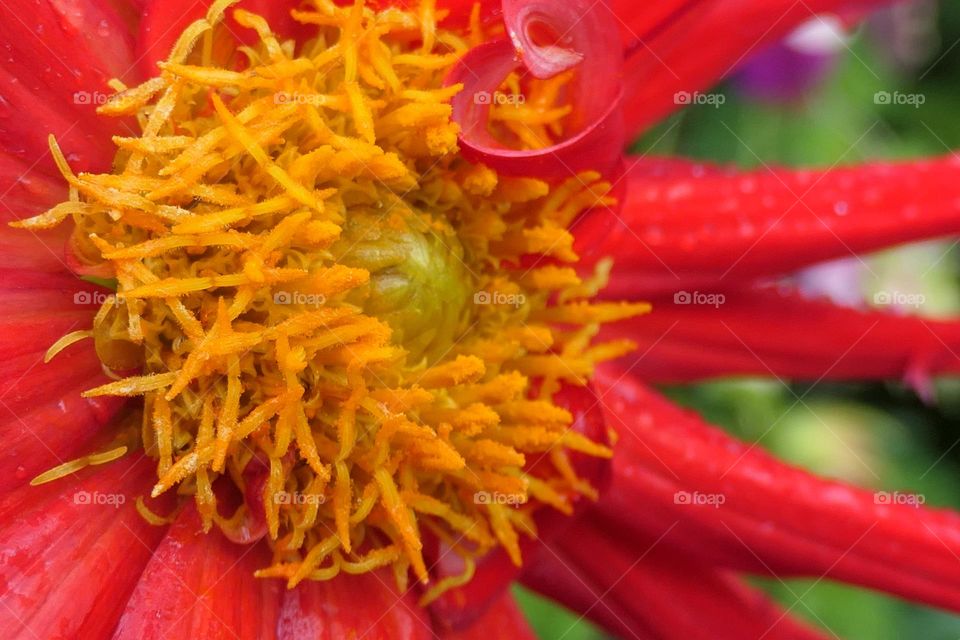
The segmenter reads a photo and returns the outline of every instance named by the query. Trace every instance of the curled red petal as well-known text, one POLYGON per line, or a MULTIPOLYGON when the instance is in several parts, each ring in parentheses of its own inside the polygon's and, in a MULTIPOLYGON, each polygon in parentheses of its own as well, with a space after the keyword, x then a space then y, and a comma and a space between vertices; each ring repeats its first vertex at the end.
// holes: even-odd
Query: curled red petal
POLYGON ((265 545, 238 545, 230 542, 215 528, 205 535, 195 505, 191 502, 186 506, 155 551, 127 603, 114 635, 115 640, 129 639, 158 640, 169 638, 202 638, 214 640, 256 640, 275 637, 283 585, 279 580, 256 579, 253 572, 270 564, 270 554, 265 545))
POLYGON ((872 251, 906 242, 960 233, 960 160, 952 155, 930 160, 876 163, 830 169, 764 169, 742 172, 734 169, 673 160, 626 159, 625 195, 618 216, 591 215, 574 227, 578 251, 595 259, 606 254, 616 257, 615 272, 631 282, 632 294, 641 297, 684 286, 725 287, 756 277, 780 274, 822 261, 872 251))
POLYGON ((466 54, 448 76, 447 84, 463 83, 464 88, 452 101, 454 119, 461 127, 460 141, 463 155, 473 161, 483 163, 505 174, 563 178, 587 169, 608 171, 617 165, 624 142, 620 104, 620 75, 622 48, 619 41, 604 36, 617 30, 614 19, 604 4, 578 0, 564 3, 504 1, 504 17, 510 39, 496 40, 477 47, 466 54), (492 97, 508 74, 523 67, 534 77, 549 77, 574 66, 578 69, 570 91, 573 109, 568 124, 572 132, 567 138, 547 148, 536 150, 510 149, 498 142, 489 132, 487 126, 492 97), (546 43, 539 40, 546 33, 546 43))
POLYGON ((0 509, 3 525, 0 529, 0 544, 5 552, 0 568, 0 632, 4 638, 102 638, 109 637, 138 578, 165 529, 151 525, 140 516, 133 503, 137 496, 149 492, 153 472, 152 465, 143 456, 131 456, 104 467, 88 469, 60 481, 34 488, 26 488, 0 498, 0 509))
POLYGON ((763 594, 747 586, 733 573, 717 569, 678 554, 659 541, 627 542, 615 539, 585 518, 571 528, 570 535, 559 541, 558 552, 536 567, 526 581, 546 595, 560 598, 562 602, 626 638, 641 638, 653 640, 739 640, 745 638, 767 638, 771 640, 815 640, 827 637, 795 621, 763 594))
POLYGON ((614 481, 598 507, 608 530, 627 540, 656 540, 696 559, 764 573, 826 577, 872 588, 933 605, 960 611, 960 516, 952 512, 880 498, 873 492, 822 479, 776 460, 756 446, 742 444, 690 413, 672 406, 667 400, 620 372, 605 368, 597 374, 598 389, 605 394, 605 408, 611 424, 621 435, 614 461, 614 481), (694 499, 695 495, 713 497, 709 500, 694 499))
POLYGON ((709 290, 678 290, 668 297, 652 298, 653 312, 640 318, 622 321, 605 327, 604 336, 631 338, 640 344, 639 350, 629 357, 633 373, 651 382, 682 382, 728 375, 746 375, 815 380, 899 379, 914 383, 937 374, 960 372, 960 322, 934 320, 913 316, 853 309, 775 289, 749 289, 719 293, 709 290))

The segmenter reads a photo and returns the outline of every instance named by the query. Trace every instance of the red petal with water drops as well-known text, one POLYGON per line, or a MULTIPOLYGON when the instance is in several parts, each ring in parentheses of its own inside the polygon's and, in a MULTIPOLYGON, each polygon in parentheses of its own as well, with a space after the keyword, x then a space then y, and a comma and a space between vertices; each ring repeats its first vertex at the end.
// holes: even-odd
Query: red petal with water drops
POLYGON ((713 167, 673 160, 627 160, 626 191, 618 216, 595 215, 581 221, 575 229, 578 249, 592 257, 615 255, 617 273, 637 297, 688 286, 713 287, 733 286, 746 279, 786 272, 829 259, 844 257, 916 240, 960 233, 960 159, 952 155, 932 160, 872 163, 868 165, 817 170, 764 169, 742 172, 729 167, 713 167))
POLYGON ((184 509, 157 548, 132 594, 114 635, 116 640, 129 639, 203 638, 213 640, 255 640, 274 637, 283 589, 282 581, 255 578, 253 572, 270 564, 270 553, 265 545, 239 545, 231 543, 215 528, 204 535, 198 513, 192 501, 184 509))
POLYGON ((749 446, 708 425, 692 413, 680 409, 636 381, 613 370, 603 369, 596 378, 598 389, 604 393, 608 420, 621 436, 614 459, 614 482, 598 506, 607 530, 625 541, 659 540, 681 555, 780 576, 795 575, 826 577, 881 590, 913 600, 960 611, 960 516, 952 512, 919 506, 905 492, 901 500, 820 478, 776 460, 755 445, 749 446))
POLYGON ((121 121, 97 118, 95 107, 113 93, 105 84, 112 76, 135 82, 132 34, 127 21, 107 2, 92 0, 88 2, 55 2, 51 0, 10 0, 0 5, 0 38, 5 48, 0 65, 0 147, 26 164, 50 175, 58 175, 47 151, 47 135, 53 132, 73 166, 79 170, 104 169, 114 154, 110 134, 120 132, 121 121))
POLYGON ((300 640, 307 637, 316 640, 338 640, 355 637, 367 640, 425 640, 434 638, 435 634, 412 592, 399 593, 393 575, 385 570, 357 575, 342 574, 330 581, 305 581, 292 590, 284 592, 277 634, 278 640, 300 640))
POLYGON ((773 289, 748 289, 723 293, 685 290, 668 297, 651 299, 655 311, 643 317, 616 323, 603 328, 606 337, 627 337, 636 341, 641 346, 629 359, 633 373, 642 379, 658 382, 681 382, 727 375, 754 375, 813 380, 901 379, 923 390, 931 375, 960 372, 960 321, 940 321, 879 311, 862 311, 773 289))
POLYGON ((448 76, 447 84, 463 83, 464 88, 452 101, 454 119, 462 128, 460 139, 463 155, 472 161, 481 162, 504 174, 564 178, 587 169, 608 172, 616 166, 624 143, 620 97, 622 49, 619 41, 604 36, 616 30, 615 20, 605 4, 586 1, 555 2, 506 0, 503 4, 505 22, 509 38, 492 41, 475 48, 466 54, 448 76), (487 127, 492 99, 507 75, 522 68, 535 77, 546 78, 571 68, 576 68, 576 76, 570 88, 573 110, 567 123, 572 132, 564 141, 540 150, 518 150, 505 147, 490 134, 487 127), (548 35, 547 45, 540 43, 548 35))
MULTIPOLYGON (((46 173, 32 161, 28 161, 0 151, 0 192, 3 196, 0 200, 0 224, 5 228, 8 221, 23 219, 40 213, 66 198, 68 189, 65 182, 58 174, 54 176, 46 173)), ((27 237, 21 232, 16 235, 21 238, 27 237)), ((45 163, 42 168, 50 168, 45 163)))
POLYGON ((643 638, 653 640, 739 640, 745 638, 763 638, 771 640, 813 640, 827 637, 796 622, 763 594, 746 586, 732 573, 715 569, 676 553, 659 542, 627 543, 615 539, 586 520, 581 520, 571 529, 571 534, 560 541, 558 554, 535 569, 531 582, 547 594, 565 598, 576 610, 590 616, 594 610, 607 612, 593 618, 602 623, 612 615, 616 623, 609 630, 626 638, 643 638), (585 585, 596 597, 570 602, 570 595, 583 594, 585 585), (613 605, 614 609, 605 609, 607 604, 613 605))
MULTIPOLYGON (((147 76, 157 75, 158 71, 156 63, 167 59, 180 34, 192 23, 204 17, 213 0, 145 0, 139 36, 137 43, 138 64, 142 73, 147 76)), ((243 0, 227 10, 227 16, 231 16, 234 9, 241 8, 264 17, 274 32, 282 38, 294 38, 300 41, 316 33, 316 29, 295 21, 289 13, 299 4, 290 0, 243 0)), ((259 41, 255 31, 241 26, 228 17, 228 26, 231 35, 243 44, 253 44, 259 41)))
POLYGON ((120 616, 124 604, 165 529, 147 524, 133 505, 137 496, 149 492, 154 465, 136 455, 99 468, 90 469, 38 488, 26 488, 0 499, 0 541, 4 550, 4 560, 0 565, 0 634, 6 638, 43 638, 53 640, 108 637, 120 616))
POLYGON ((44 351, 23 354, 0 362, 0 401, 5 409, 16 415, 21 415, 51 401, 51 390, 69 388, 82 383, 88 384, 92 387, 105 382, 101 364, 93 348, 87 343, 73 346, 65 350, 47 364, 43 363, 44 351))
POLYGON ((752 52, 761 50, 764 45, 779 40, 797 26, 817 14, 861 9, 888 4, 882 0, 810 0, 800 3, 789 0, 706 0, 684 3, 673 0, 664 6, 678 9, 646 35, 639 38, 636 45, 631 47, 625 75, 626 110, 628 135, 634 135, 689 102, 689 96, 695 92, 706 90, 728 75, 752 52), (687 100, 677 96, 681 92, 686 93, 687 100))
POLYGON ((508 592, 502 595, 469 629, 463 631, 442 633, 440 637, 444 640, 536 640, 537 636, 533 632, 512 595, 508 592))
POLYGON ((67 388, 58 387, 56 393, 59 398, 49 400, 31 411, 18 415, 9 410, 0 399, 0 438, 5 444, 5 453, 0 459, 0 495, 21 488, 38 475, 66 461, 101 450, 94 446, 104 438, 99 437, 110 424, 126 402, 120 398, 81 398, 80 393, 101 381, 88 381, 67 388))

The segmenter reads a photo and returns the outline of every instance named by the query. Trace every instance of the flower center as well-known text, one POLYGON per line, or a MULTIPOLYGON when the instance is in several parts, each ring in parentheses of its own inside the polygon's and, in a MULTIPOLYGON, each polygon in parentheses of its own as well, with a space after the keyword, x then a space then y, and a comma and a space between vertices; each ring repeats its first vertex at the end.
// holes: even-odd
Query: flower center
MULTIPOLYGON (((602 282, 580 279, 568 226, 579 213, 609 200, 610 183, 589 172, 559 183, 505 176, 460 159, 449 100, 461 87, 444 87, 443 76, 479 35, 436 30, 430 2, 419 13, 338 6, 318 0, 312 10, 292 12, 297 21, 317 27, 316 37, 300 45, 279 40, 262 18, 238 9, 232 19, 259 35, 259 44, 232 49, 221 18, 229 2, 218 2, 181 36, 157 78, 119 92, 100 113, 138 118, 141 136, 116 138, 118 152, 110 174, 73 174, 53 140, 51 148, 70 189, 70 200, 19 226, 42 229, 73 218, 72 254, 92 272, 116 279, 116 294, 97 313, 92 331, 65 336, 48 355, 83 337, 93 337, 104 365, 126 376, 85 394, 144 397, 140 443, 158 463, 154 496, 172 490, 193 497, 207 529, 215 525, 235 540, 254 538, 260 521, 275 562, 258 574, 297 582, 392 565, 401 582, 409 572, 427 582, 423 537, 439 538, 468 561, 500 545, 520 564, 519 532, 531 532, 533 511, 545 504, 569 513, 573 499, 591 489, 573 472, 569 452, 608 457, 610 450, 569 429, 572 415, 553 401, 561 385, 586 385, 595 363, 630 351, 629 343, 592 344, 600 324, 646 311, 645 305, 590 302, 602 282), (233 513, 224 495, 246 496, 233 513)), ((562 78, 533 88, 538 100, 503 102, 500 134, 533 144, 561 130, 566 110, 555 104, 562 78)))

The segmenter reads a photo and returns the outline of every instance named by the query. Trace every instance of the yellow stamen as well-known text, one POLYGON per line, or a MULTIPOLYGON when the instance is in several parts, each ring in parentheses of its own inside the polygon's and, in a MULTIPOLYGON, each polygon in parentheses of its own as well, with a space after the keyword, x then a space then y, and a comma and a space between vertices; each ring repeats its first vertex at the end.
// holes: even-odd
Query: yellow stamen
MULTIPOLYGON (((243 63, 223 58, 224 13, 235 0, 219 0, 180 36, 156 77, 137 87, 114 86, 120 93, 100 109, 103 115, 136 115, 143 133, 114 139, 119 151, 111 174, 74 174, 53 138, 50 152, 70 189, 70 200, 15 226, 44 230, 72 218, 91 260, 116 276, 118 292, 97 314, 91 331, 72 332, 49 348, 47 360, 78 340, 93 336, 104 361, 136 362, 141 372, 84 392, 84 396, 143 396, 142 447, 158 462, 153 497, 171 490, 194 498, 204 527, 239 533, 252 507, 244 503, 228 519, 218 509, 219 482, 246 491, 253 473, 263 474, 261 500, 275 562, 256 575, 287 579, 287 585, 390 566, 401 585, 410 573, 425 584, 430 579, 422 530, 433 532, 464 558, 464 574, 439 580, 423 597, 428 600, 471 579, 478 557, 499 545, 520 565, 520 536, 535 535, 530 514, 543 507, 569 512, 575 497, 596 491, 573 471, 567 452, 608 458, 611 449, 571 430, 573 416, 553 399, 561 384, 586 385, 595 365, 632 349, 626 342, 595 343, 600 325, 647 312, 648 305, 593 302, 610 269, 604 262, 593 276, 579 271, 569 224, 585 210, 610 203, 611 184, 592 171, 559 183, 505 176, 459 157, 450 100, 463 86, 445 87, 442 79, 467 49, 487 37, 475 11, 468 35, 445 31, 432 0, 411 11, 395 8, 380 13, 358 1, 348 8, 323 0, 291 15, 316 29, 316 38, 294 46, 278 39, 262 16, 238 9, 236 22, 259 36, 259 44, 242 49, 243 63), (519 267, 531 253, 539 264, 530 270, 519 267), (533 457, 544 460, 533 470, 524 467, 533 457)), ((511 76, 503 90, 530 97, 521 109, 494 108, 493 133, 526 146, 547 144, 562 133, 569 106, 562 103, 570 73, 528 85, 511 76)), ((123 455, 127 446, 62 464, 34 480, 43 483, 123 455)), ((137 508, 151 523, 166 522, 138 500, 137 508)))

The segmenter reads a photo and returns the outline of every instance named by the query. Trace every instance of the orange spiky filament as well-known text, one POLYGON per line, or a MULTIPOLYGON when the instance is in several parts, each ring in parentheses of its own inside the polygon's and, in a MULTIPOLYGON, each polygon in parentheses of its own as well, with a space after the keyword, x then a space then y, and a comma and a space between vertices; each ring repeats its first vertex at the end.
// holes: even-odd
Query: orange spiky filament
MULTIPOLYGON (((581 211, 610 201, 610 184, 590 172, 556 185, 530 178, 508 178, 459 158, 449 99, 461 87, 444 87, 441 78, 468 46, 468 38, 435 28, 429 2, 417 14, 394 9, 377 13, 358 3, 345 9, 317 0, 311 10, 292 12, 300 22, 316 25, 319 34, 296 53, 292 42, 279 42, 261 17, 237 10, 235 21, 260 33, 260 45, 242 48, 244 71, 214 66, 218 22, 229 2, 216 2, 207 17, 186 30, 157 78, 118 93, 100 112, 138 117, 143 135, 117 138, 114 173, 73 175, 53 141, 52 150, 71 188, 70 200, 20 226, 45 229, 69 217, 77 222, 71 245, 79 256, 115 275, 118 294, 98 312, 93 332, 65 337, 52 351, 92 334, 101 358, 109 369, 143 369, 85 395, 144 396, 142 445, 159 463, 154 496, 172 489, 194 497, 206 527, 237 528, 250 505, 228 519, 220 513, 212 485, 220 477, 245 489, 245 471, 260 464, 268 480, 261 497, 275 562, 259 574, 297 582, 392 565, 401 581, 409 571, 427 581, 420 530, 426 527, 469 560, 500 544, 519 565, 518 532, 534 532, 530 514, 542 504, 569 512, 574 496, 591 492, 564 458, 569 451, 609 457, 611 450, 570 430, 571 414, 551 400, 562 384, 586 385, 595 364, 631 350, 627 343, 591 344, 600 324, 644 312, 647 305, 591 302, 603 278, 581 281, 567 226, 581 211), (552 463, 525 470, 527 455, 547 452, 552 463), (517 507, 475 497, 479 493, 510 496, 517 507), (533 255, 535 267, 520 268, 520 257, 533 255)), ((560 128, 564 110, 552 108, 559 86, 554 80, 526 108, 537 116, 529 129, 512 113, 502 131, 535 144, 560 128)))

